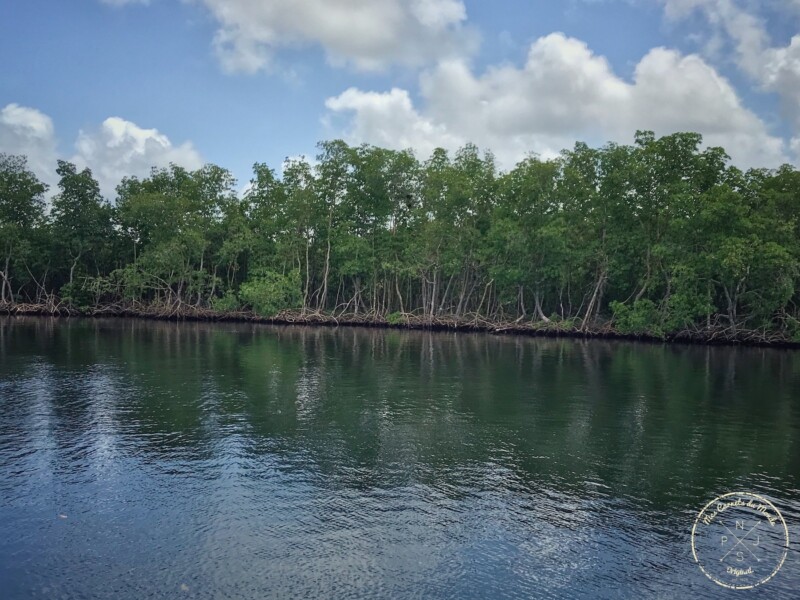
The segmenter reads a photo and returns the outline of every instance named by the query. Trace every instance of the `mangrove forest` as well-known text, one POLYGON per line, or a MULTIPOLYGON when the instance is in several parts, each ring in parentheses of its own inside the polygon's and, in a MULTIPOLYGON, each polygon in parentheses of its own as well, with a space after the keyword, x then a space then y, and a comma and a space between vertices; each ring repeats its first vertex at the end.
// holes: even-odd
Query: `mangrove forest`
POLYGON ((413 153, 334 141, 319 143, 316 159, 287 159, 279 171, 257 162, 250 183, 241 191, 229 170, 211 164, 192 172, 175 165, 121 180, 114 199, 104 198, 92 172, 65 161, 57 162, 58 189, 48 189, 20 156, 0 155, 0 309, 7 313, 139 315, 179 318, 275 318, 285 320, 466 327, 553 332, 626 334, 659 338, 764 342, 800 342, 800 219, 800 172, 788 164, 776 170, 734 167, 722 147, 704 147, 698 133, 679 133, 662 137, 638 131, 632 145, 609 144, 597 149, 580 142, 551 160, 531 155, 506 173, 499 170, 492 155, 470 144, 451 154, 439 148, 425 161, 413 153))

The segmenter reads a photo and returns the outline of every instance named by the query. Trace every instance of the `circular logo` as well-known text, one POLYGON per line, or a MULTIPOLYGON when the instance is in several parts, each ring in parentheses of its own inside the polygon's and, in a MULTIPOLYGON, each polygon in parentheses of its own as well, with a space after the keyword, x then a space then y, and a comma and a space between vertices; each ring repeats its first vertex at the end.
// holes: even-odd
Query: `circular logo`
POLYGON ((700 511, 693 526, 691 539, 694 559, 704 574, 718 585, 733 589, 750 589, 767 582, 780 570, 786 558, 789 547, 788 529, 782 515, 770 501, 756 494, 745 492, 735 492, 723 495, 711 501, 700 511))

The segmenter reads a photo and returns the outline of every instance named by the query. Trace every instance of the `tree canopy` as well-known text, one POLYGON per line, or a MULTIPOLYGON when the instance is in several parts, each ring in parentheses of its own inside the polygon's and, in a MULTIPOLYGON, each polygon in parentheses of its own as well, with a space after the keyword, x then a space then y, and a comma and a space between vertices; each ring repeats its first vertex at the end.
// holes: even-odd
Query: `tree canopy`
POLYGON ((366 145, 353 147, 340 140, 320 143, 316 161, 290 159, 279 174, 265 164, 255 163, 250 184, 240 198, 232 174, 213 164, 191 172, 176 166, 153 170, 147 178, 128 177, 119 184, 113 204, 104 199, 90 170, 58 161, 59 189, 46 212, 45 187, 28 168, 24 157, 0 155, 0 304, 55 302, 86 310, 109 305, 209 309, 224 312, 251 310, 268 317, 284 309, 332 315, 365 315, 380 321, 398 322, 408 315, 430 319, 446 318, 528 323, 582 330, 610 322, 617 332, 661 336, 689 330, 766 331, 800 341, 797 280, 800 273, 800 172, 788 165, 775 170, 735 168, 722 148, 703 148, 700 134, 680 133, 658 138, 651 132, 637 132, 633 145, 608 144, 598 149, 579 143, 553 160, 530 156, 508 172, 499 172, 492 155, 469 144, 451 155, 439 148, 423 162, 410 151, 395 151, 366 145))

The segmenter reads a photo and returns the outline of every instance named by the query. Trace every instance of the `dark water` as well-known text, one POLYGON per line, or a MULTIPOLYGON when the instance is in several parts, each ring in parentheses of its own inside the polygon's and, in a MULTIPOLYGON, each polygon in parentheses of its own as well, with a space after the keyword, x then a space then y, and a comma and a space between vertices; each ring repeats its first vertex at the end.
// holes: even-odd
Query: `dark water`
POLYGON ((0 598, 215 598, 797 598, 800 594, 800 352, 532 339, 414 332, 109 321, 0 320, 0 598), (690 535, 697 511, 719 494, 742 490, 763 494, 779 508, 789 526, 792 547, 776 577, 752 591, 729 591, 706 579, 692 558, 690 535))

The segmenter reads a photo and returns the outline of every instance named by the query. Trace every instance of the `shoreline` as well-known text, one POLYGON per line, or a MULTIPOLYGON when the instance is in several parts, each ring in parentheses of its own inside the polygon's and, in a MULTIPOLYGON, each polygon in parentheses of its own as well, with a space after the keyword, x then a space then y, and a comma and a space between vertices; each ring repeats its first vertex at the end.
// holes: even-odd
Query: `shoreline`
POLYGON ((688 330, 663 336, 647 333, 625 333, 615 330, 610 321, 584 329, 568 325, 538 321, 512 321, 506 322, 490 321, 476 316, 456 318, 452 316, 431 317, 408 313, 402 315, 402 321, 391 322, 375 315, 350 313, 337 316, 322 313, 297 310, 284 310, 272 317, 264 317, 249 311, 224 312, 187 305, 170 309, 154 307, 133 308, 116 305, 82 310, 67 307, 19 303, 21 304, 0 306, 0 316, 35 316, 61 318, 130 318, 155 321, 230 322, 281 325, 335 327, 339 326, 407 330, 448 331, 532 337, 618 340, 650 343, 719 346, 766 347, 778 349, 800 349, 800 343, 777 333, 769 333, 758 330, 738 330, 731 335, 730 328, 718 327, 707 329, 688 330))

